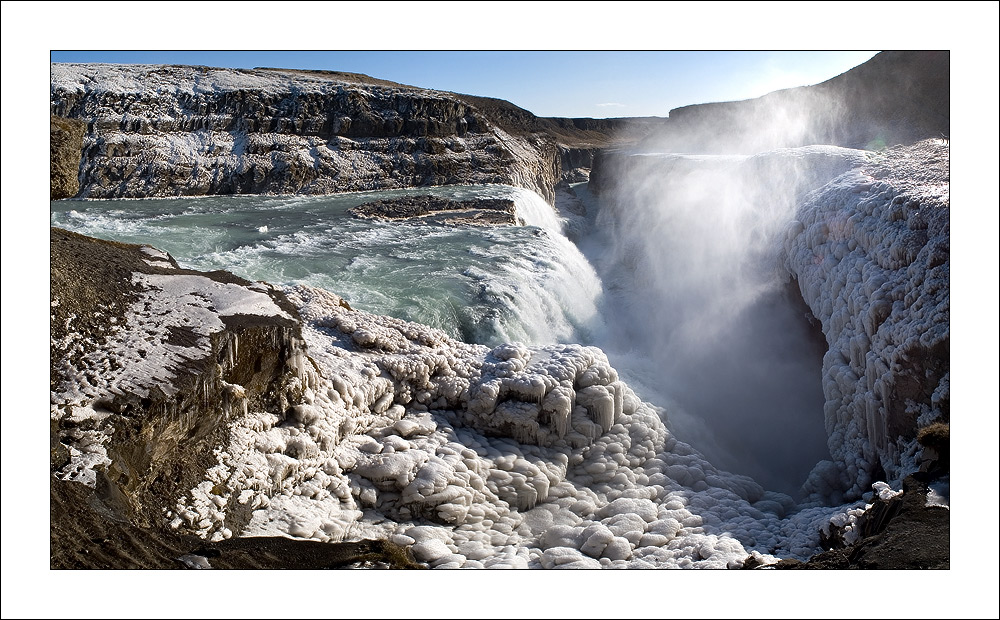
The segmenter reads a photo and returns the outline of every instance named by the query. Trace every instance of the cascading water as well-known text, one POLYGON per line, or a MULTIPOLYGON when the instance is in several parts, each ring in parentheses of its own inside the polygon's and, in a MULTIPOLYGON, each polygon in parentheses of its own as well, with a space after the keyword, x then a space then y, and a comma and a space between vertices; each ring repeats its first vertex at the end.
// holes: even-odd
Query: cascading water
POLYGON ((649 399, 669 406, 671 428, 722 467, 752 476, 767 487, 795 495, 814 464, 829 457, 823 423, 822 356, 825 346, 817 327, 812 327, 778 260, 781 235, 804 193, 821 185, 862 158, 861 152, 833 147, 810 147, 767 152, 750 157, 665 154, 621 155, 612 161, 614 185, 589 207, 598 211, 591 233, 580 242, 601 275, 607 294, 603 310, 608 326, 608 338, 600 343, 627 380, 649 399))
POLYGON ((605 350, 628 381, 649 401, 666 406, 673 429, 721 467, 753 476, 767 487, 794 495, 812 466, 829 455, 822 420, 823 397, 819 374, 823 349, 798 306, 788 298, 787 276, 777 268, 778 238, 803 190, 817 186, 858 157, 857 152, 831 147, 809 147, 753 156, 644 155, 628 158, 616 173, 617 189, 589 205, 589 232, 572 243, 563 234, 563 221, 535 192, 506 186, 459 186, 307 197, 210 197, 194 199, 53 203, 52 224, 87 234, 167 249, 183 266, 202 270, 225 269, 246 277, 278 283, 303 283, 338 292, 357 308, 431 325, 465 341, 493 345, 506 342, 595 344, 605 350), (512 199, 525 226, 451 227, 354 219, 346 209, 373 200, 429 193, 459 201, 477 197, 512 199))
POLYGON ((303 283, 338 292, 356 307, 434 326, 466 341, 493 345, 518 341, 530 344, 586 342, 603 328, 596 306, 603 290, 595 272, 577 248, 561 234, 560 222, 551 207, 532 191, 505 186, 456 186, 310 197, 222 196, 189 199, 55 202, 52 206, 51 224, 85 234, 127 242, 149 244, 170 252, 183 266, 200 270, 225 269, 247 278, 278 283, 303 283), (479 227, 451 227, 354 219, 346 210, 372 200, 430 193, 451 199, 504 198, 513 200, 518 214, 527 226, 479 227))

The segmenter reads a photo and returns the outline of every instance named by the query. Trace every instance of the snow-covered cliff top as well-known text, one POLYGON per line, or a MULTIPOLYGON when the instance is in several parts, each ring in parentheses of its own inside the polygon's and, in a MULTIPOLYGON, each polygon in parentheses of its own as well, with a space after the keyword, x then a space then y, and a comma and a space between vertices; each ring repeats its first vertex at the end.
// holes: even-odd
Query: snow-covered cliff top
POLYGON ((270 94, 295 93, 332 93, 348 88, 360 90, 390 92, 403 91, 420 91, 423 96, 448 98, 445 93, 385 82, 361 75, 327 72, 323 73, 303 71, 270 69, 232 69, 195 66, 87 63, 51 63, 51 91, 86 92, 155 95, 212 93, 242 90, 254 90, 270 94))

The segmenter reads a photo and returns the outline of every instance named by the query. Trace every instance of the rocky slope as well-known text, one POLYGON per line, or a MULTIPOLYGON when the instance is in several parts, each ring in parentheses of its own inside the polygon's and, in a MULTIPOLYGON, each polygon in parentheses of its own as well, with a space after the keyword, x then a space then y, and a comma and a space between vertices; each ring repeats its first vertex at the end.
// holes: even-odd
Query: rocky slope
POLYGON ((755 153, 776 148, 826 144, 855 148, 872 148, 911 143, 922 139, 947 137, 950 133, 950 54, 945 51, 889 51, 880 53, 862 65, 820 84, 777 91, 752 100, 692 105, 670 110, 668 122, 642 140, 641 150, 710 153, 755 153))
POLYGON ((450 184, 500 183, 532 189, 552 203, 564 160, 577 164, 594 148, 615 142, 611 135, 627 122, 539 118, 507 102, 416 88, 356 74, 272 69, 243 70, 177 66, 52 64, 51 109, 53 116, 85 121, 78 196, 85 198, 130 198, 181 195, 287 193, 323 194, 336 192, 450 184))
POLYGON ((200 274, 179 269, 166 254, 147 248, 94 240, 54 228, 51 234, 51 417, 53 436, 53 468, 62 480, 80 482, 96 489, 105 502, 104 508, 116 517, 147 525, 162 519, 161 507, 202 477, 215 447, 225 435, 225 420, 246 407, 281 408, 295 393, 287 384, 290 369, 302 364, 302 344, 293 310, 282 296, 265 286, 251 284, 224 272, 200 274))

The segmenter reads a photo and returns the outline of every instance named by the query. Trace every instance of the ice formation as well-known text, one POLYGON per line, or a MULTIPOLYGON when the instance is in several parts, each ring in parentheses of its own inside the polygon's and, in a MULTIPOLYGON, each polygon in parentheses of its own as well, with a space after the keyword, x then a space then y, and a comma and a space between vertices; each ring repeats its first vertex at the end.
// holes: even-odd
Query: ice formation
POLYGON ((833 462, 819 464, 806 485, 814 494, 857 499, 879 476, 878 471, 895 480, 916 469, 916 429, 949 417, 950 261, 948 146, 944 141, 933 140, 879 154, 871 164, 848 171, 816 191, 797 209, 796 219, 788 225, 784 244, 786 268, 796 277, 803 297, 822 324, 829 347, 823 362, 826 425, 833 462))
POLYGON ((682 404, 672 426, 709 455, 712 462, 749 473, 773 486, 780 482, 778 459, 787 454, 811 502, 839 503, 858 500, 877 479, 899 481, 914 468, 916 430, 948 415, 949 295, 948 146, 933 140, 878 152, 819 145, 770 151, 750 156, 609 153, 603 156, 602 209, 598 216, 601 272, 607 282, 615 277, 615 311, 635 318, 617 323, 609 354, 623 341, 655 360, 660 384, 672 386, 669 397, 682 404), (788 284, 798 288, 807 309, 771 302, 787 295, 788 284), (779 430, 795 426, 797 433, 803 446, 788 447, 779 430), (748 372, 745 357, 751 356, 759 373, 748 372), (690 424, 685 409, 697 410, 698 420, 690 424), (694 435, 706 419, 706 439, 694 435), (742 458, 728 459, 746 446, 751 449, 742 458), (766 453, 764 468, 751 459, 766 453), (660 322, 644 320, 648 316, 670 317, 660 322), (825 339, 821 351, 813 336, 825 339))
MULTIPOLYGON (((831 348, 824 363, 827 425, 836 462, 820 463, 809 480, 816 497, 858 502, 853 504, 797 506, 789 496, 765 490, 750 478, 720 470, 666 428, 667 411, 640 400, 598 348, 578 345, 466 344, 424 325, 352 309, 334 293, 303 285, 283 289, 299 317, 281 308, 268 284, 233 284, 187 273, 133 274, 140 293, 121 323, 109 325, 108 347, 83 354, 81 366, 65 369, 66 383, 53 389, 52 419, 77 421, 66 434, 72 458, 60 475, 93 485, 96 471, 110 463, 105 449, 115 417, 101 404, 120 393, 170 392, 175 371, 205 357, 208 342, 233 316, 264 316, 300 324, 302 341, 290 350, 283 385, 295 398, 270 409, 248 400, 246 385, 222 382, 227 411, 227 439, 216 447, 204 479, 179 496, 162 516, 171 527, 215 541, 234 536, 279 535, 326 541, 381 537, 411 548, 417 560, 436 568, 570 568, 737 567, 749 555, 767 564, 777 557, 806 558, 820 550, 820 531, 848 527, 865 506, 859 497, 873 486, 876 462, 896 481, 917 449, 905 436, 908 420, 914 427, 947 416, 948 376, 939 363, 948 338, 948 236, 945 145, 924 144, 841 174, 804 200, 784 235, 784 267, 797 278, 803 296, 821 322, 831 348), (919 170, 900 177, 910 154, 919 155, 919 170)), ((54 350, 67 353, 79 346, 72 331, 54 350)), ((147 263, 164 263, 164 256, 146 249, 147 263)), ((881 481, 873 489, 881 497, 895 492, 881 481)), ((219 355, 235 355, 235 341, 219 355)))
POLYGON ((349 309, 336 294, 299 285, 285 291, 299 309, 312 366, 300 375, 303 397, 285 416, 249 411, 232 425, 229 443, 217 450, 217 466, 167 515, 172 525, 217 540, 235 535, 283 535, 327 541, 358 537, 382 537, 411 547, 417 559, 436 568, 736 567, 753 549, 773 561, 771 554, 803 558, 818 550, 819 529, 838 508, 815 508, 793 515, 792 498, 764 490, 750 479, 720 471, 665 429, 661 411, 642 401, 622 382, 600 349, 573 345, 530 347, 510 343, 492 348, 458 342, 426 326, 349 309), (251 506, 254 515, 243 531, 233 531, 226 522, 230 509, 251 506))

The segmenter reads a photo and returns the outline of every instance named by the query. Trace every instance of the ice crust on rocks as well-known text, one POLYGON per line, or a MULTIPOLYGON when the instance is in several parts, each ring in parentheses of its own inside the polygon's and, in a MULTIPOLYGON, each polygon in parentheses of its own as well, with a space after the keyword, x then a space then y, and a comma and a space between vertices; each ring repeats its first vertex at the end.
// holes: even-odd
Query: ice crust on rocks
MULTIPOLYGON (((254 315, 293 319, 278 307, 264 289, 257 290, 235 284, 219 282, 200 275, 158 275, 134 273, 131 281, 138 286, 139 294, 121 322, 109 312, 105 328, 106 343, 98 348, 88 347, 83 335, 69 329, 61 342, 52 342, 53 350, 61 354, 63 380, 50 395, 50 414, 53 421, 65 420, 75 425, 65 433, 71 459, 59 475, 65 479, 78 481, 93 487, 96 483, 95 467, 111 464, 104 446, 114 430, 109 404, 116 396, 135 395, 146 398, 153 389, 169 397, 177 391, 175 379, 189 363, 207 359, 211 354, 210 336, 224 327, 221 316, 254 315), (75 364, 69 361, 74 354, 82 355, 75 364)), ((163 262, 164 253, 140 248, 144 253, 163 262)))
POLYGON ((436 568, 737 567, 752 549, 773 561, 774 555, 804 558, 819 550, 819 530, 840 508, 812 508, 796 514, 792 498, 764 490, 749 478, 720 471, 684 443, 671 436, 663 422, 664 412, 642 401, 625 385, 599 349, 574 345, 529 347, 512 342, 492 348, 456 342, 437 329, 348 308, 337 295, 300 285, 285 291, 299 309, 312 366, 300 378, 304 398, 285 417, 250 411, 232 424, 229 443, 217 449, 217 466, 171 512, 172 525, 215 540, 235 535, 281 535, 327 541, 376 536, 410 546, 417 560, 436 568), (241 532, 227 527, 227 512, 238 505, 253 509, 252 520, 241 532))
MULTIPOLYGON (((284 292, 298 310, 305 347, 292 353, 288 391, 302 396, 277 413, 248 407, 237 384, 223 386, 244 406, 231 412, 227 441, 214 450, 215 466, 163 516, 171 526, 215 541, 233 536, 280 535, 326 542, 379 536, 410 547, 417 560, 436 568, 735 568, 750 554, 767 564, 779 557, 805 559, 820 550, 820 531, 849 526, 865 507, 859 496, 872 487, 876 464, 895 480, 913 464, 917 445, 900 433, 948 416, 949 374, 940 361, 948 343, 948 210, 946 146, 926 143, 845 172, 806 198, 786 232, 783 259, 827 337, 831 349, 824 362, 827 425, 834 462, 820 463, 809 478, 814 500, 803 507, 745 477, 721 471, 666 429, 665 411, 643 401, 623 382, 601 349, 577 345, 467 345, 427 326, 354 310, 334 293, 306 286, 287 287, 284 292), (916 172, 905 178, 897 173, 912 156, 916 172)), ((94 470, 110 462, 103 444, 114 430, 103 402, 119 393, 146 394, 155 387, 169 394, 175 370, 206 354, 206 339, 223 325, 222 317, 246 314, 291 318, 274 303, 265 285, 239 286, 199 276, 134 274, 140 293, 121 323, 109 325, 108 346, 82 354, 83 361, 52 394, 52 418, 80 422, 67 433, 70 462, 60 476, 94 485, 94 470)), ((81 346, 74 331, 52 348, 65 354, 81 346)), ((878 483, 875 493, 893 493, 890 486, 878 483)))
POLYGON ((820 321, 829 346, 823 362, 826 428, 833 462, 827 460, 816 467, 805 487, 815 496, 838 504, 841 499, 856 500, 876 481, 880 469, 889 480, 899 480, 916 469, 916 430, 933 422, 949 420, 950 252, 948 144, 940 140, 930 140, 908 147, 898 147, 873 156, 871 162, 848 171, 812 193, 798 208, 795 219, 787 226, 784 244, 784 265, 797 279, 803 298, 820 321))

